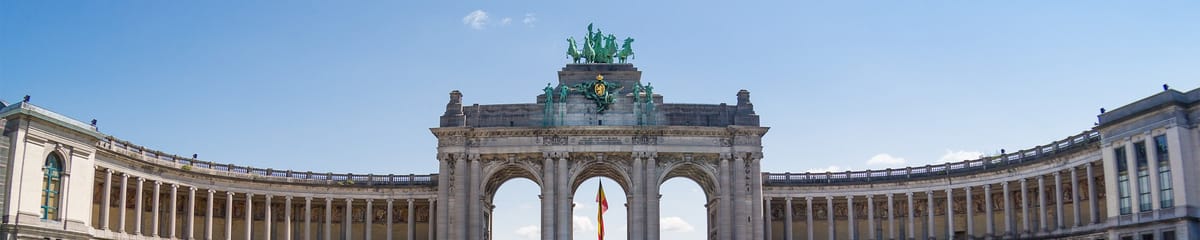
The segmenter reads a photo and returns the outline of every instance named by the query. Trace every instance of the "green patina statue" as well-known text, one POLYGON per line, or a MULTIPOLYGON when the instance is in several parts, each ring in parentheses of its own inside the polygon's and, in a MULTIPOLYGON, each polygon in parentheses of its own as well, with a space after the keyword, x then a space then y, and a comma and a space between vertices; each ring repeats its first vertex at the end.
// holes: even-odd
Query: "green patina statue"
MULTIPOLYGON (((568 91, 581 93, 585 98, 594 102, 596 106, 596 111, 598 114, 602 114, 609 109, 612 104, 615 103, 615 96, 622 88, 621 84, 614 82, 603 81, 603 75, 597 75, 596 81, 586 82, 581 83, 568 87, 564 86, 564 93, 568 91)), ((565 99, 565 94, 561 97, 565 99)))
POLYGON ((580 63, 579 59, 583 59, 587 63, 614 63, 614 59, 622 63, 626 63, 626 59, 634 55, 631 45, 633 38, 626 38, 623 45, 619 49, 616 41, 617 37, 612 34, 604 35, 600 29, 593 27, 593 23, 587 26, 588 32, 584 39, 584 44, 581 50, 572 36, 568 41, 569 46, 567 52, 568 56, 572 59, 574 63, 580 63))

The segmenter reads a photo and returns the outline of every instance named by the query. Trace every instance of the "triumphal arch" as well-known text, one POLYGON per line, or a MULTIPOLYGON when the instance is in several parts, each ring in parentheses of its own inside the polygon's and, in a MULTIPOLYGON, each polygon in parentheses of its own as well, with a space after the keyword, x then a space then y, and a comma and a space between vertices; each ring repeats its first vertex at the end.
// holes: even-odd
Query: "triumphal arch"
POLYGON ((762 217, 752 218, 750 212, 762 212, 761 179, 759 162, 762 157, 761 139, 768 129, 759 125, 759 118, 754 112, 748 91, 742 90, 736 93, 737 104, 665 104, 663 96, 654 93, 654 87, 641 79, 641 72, 631 64, 609 63, 580 63, 567 65, 558 72, 558 82, 547 86, 534 104, 463 105, 463 93, 452 91, 439 127, 431 130, 438 139, 439 181, 438 190, 438 210, 437 231, 452 239, 480 239, 490 232, 492 200, 499 186, 510 179, 528 178, 540 186, 542 239, 570 239, 573 195, 584 180, 594 177, 607 177, 619 183, 628 197, 629 239, 658 239, 659 187, 666 180, 677 177, 687 178, 699 184, 707 196, 709 221, 709 235, 761 233, 762 217))

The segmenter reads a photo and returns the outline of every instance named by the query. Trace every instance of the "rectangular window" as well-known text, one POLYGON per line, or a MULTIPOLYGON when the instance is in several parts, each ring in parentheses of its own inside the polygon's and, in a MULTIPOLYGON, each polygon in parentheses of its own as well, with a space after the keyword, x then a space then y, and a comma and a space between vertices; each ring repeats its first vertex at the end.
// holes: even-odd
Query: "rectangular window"
POLYGON ((1154 137, 1155 147, 1155 153, 1158 166, 1158 172, 1160 195, 1160 208, 1170 208, 1174 206, 1173 195, 1171 170, 1169 160, 1167 143, 1165 135, 1159 135, 1154 137))
POLYGON ((1145 142, 1136 142, 1134 145, 1135 160, 1137 168, 1137 179, 1139 206, 1139 212, 1152 211, 1151 184, 1149 180, 1149 171, 1147 163, 1148 156, 1146 151, 1145 142))
POLYGON ((1176 240, 1176 234, 1174 230, 1170 230, 1168 231, 1164 231, 1162 234, 1162 239, 1165 240, 1176 240))
POLYGON ((1127 160, 1124 147, 1119 147, 1114 149, 1114 159, 1116 163, 1118 173, 1117 174, 1117 181, 1119 205, 1119 211, 1121 215, 1132 214, 1132 208, 1130 196, 1129 179, 1127 172, 1127 160))

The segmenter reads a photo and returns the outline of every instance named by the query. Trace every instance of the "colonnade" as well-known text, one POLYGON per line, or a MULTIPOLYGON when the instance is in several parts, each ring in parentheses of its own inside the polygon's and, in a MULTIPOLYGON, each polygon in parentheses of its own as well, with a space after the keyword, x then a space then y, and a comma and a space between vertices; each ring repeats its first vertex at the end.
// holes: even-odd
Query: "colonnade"
POLYGON ((910 239, 1013 238, 1048 237, 1070 233, 1075 230, 1086 230, 1088 225, 1100 223, 1103 219, 1104 202, 1100 201, 1098 194, 1102 194, 1099 165, 1085 163, 1079 166, 1071 167, 1041 175, 1003 179, 994 182, 942 188, 931 186, 905 186, 911 191, 894 191, 882 190, 877 193, 854 193, 843 195, 831 195, 829 190, 819 195, 765 196, 767 219, 774 219, 765 227, 767 239, 815 239, 822 237, 829 239, 910 239), (1064 204, 1070 201, 1069 219, 1064 204), (796 219, 796 213, 802 213, 805 219, 796 219), (794 229, 802 225, 806 229, 802 232, 794 229), (1086 194, 1086 204, 1080 204, 1083 198, 1082 194, 1086 194), (857 228, 866 224, 866 232, 857 228), (814 215, 824 218, 814 222, 814 215), (818 229, 817 225, 825 225, 825 230, 818 229), (975 220, 984 220, 981 227, 975 220), (923 223, 924 229, 916 228, 923 223), (772 207, 784 209, 773 211, 772 207), (980 202, 975 197, 984 198, 980 202), (775 222, 782 226, 777 228, 775 222))
POLYGON ((93 212, 93 226, 103 232, 115 235, 131 235, 170 239, 308 239, 418 239, 418 205, 426 206, 427 240, 438 239, 433 230, 437 199, 430 196, 421 197, 391 198, 384 196, 377 198, 357 198, 319 193, 282 194, 264 191, 256 192, 240 192, 232 190, 206 189, 97 167, 102 189, 96 199, 99 205, 93 212), (394 222, 404 222, 404 236, 392 236, 395 230, 394 222), (244 228, 240 229, 241 237, 235 236, 235 219, 243 216, 244 228), (214 231, 218 215, 224 219, 224 231, 214 231), (336 207, 344 214, 338 224, 339 229, 334 229, 336 207), (372 230, 383 230, 385 236, 373 236, 372 230), (314 212, 314 201, 318 201, 316 207, 324 209, 324 213, 314 212), (392 214, 398 211, 405 213, 402 220, 392 214), (335 230, 343 231, 344 236, 333 235, 335 230), (223 206, 216 198, 224 194, 223 206), (282 218, 273 220, 280 213, 276 210, 283 210, 282 218), (136 188, 130 200, 130 188, 136 188), (385 205, 375 210, 377 202, 385 205), (385 210, 387 215, 380 215, 379 210, 385 210), (115 197, 110 191, 120 191, 115 197), (154 192, 148 199, 146 192, 154 192), (112 202, 114 197, 118 198, 116 205, 112 202), (375 222, 376 218, 381 218, 382 223, 375 222), (201 207, 197 208, 198 202, 203 202, 201 207), (144 215, 149 215, 150 219, 143 219, 144 215), (132 206, 132 217, 128 212, 132 206))

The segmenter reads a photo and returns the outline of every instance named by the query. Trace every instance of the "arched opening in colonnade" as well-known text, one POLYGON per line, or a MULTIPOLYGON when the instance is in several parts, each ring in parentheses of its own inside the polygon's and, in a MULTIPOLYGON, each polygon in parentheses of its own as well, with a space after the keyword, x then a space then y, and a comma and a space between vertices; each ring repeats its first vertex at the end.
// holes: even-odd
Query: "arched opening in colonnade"
POLYGON ((546 196, 541 196, 540 176, 530 166, 513 163, 508 163, 497 167, 487 173, 483 186, 485 203, 484 216, 485 235, 487 239, 504 240, 529 240, 540 239, 542 226, 541 217, 541 200, 546 196))
POLYGON ((716 200, 718 186, 717 185, 716 169, 693 158, 688 161, 668 163, 665 167, 665 173, 658 181, 657 187, 661 196, 659 200, 659 239, 667 240, 678 239, 718 239, 717 234, 716 218, 720 209, 716 200))
POLYGON ((598 211, 600 206, 597 200, 599 186, 603 185, 604 192, 608 208, 603 215, 605 240, 623 240, 628 239, 629 206, 627 199, 627 190, 617 181, 611 178, 597 176, 578 181, 577 185, 573 189, 572 226, 572 239, 594 239, 598 237, 599 226, 598 211))

